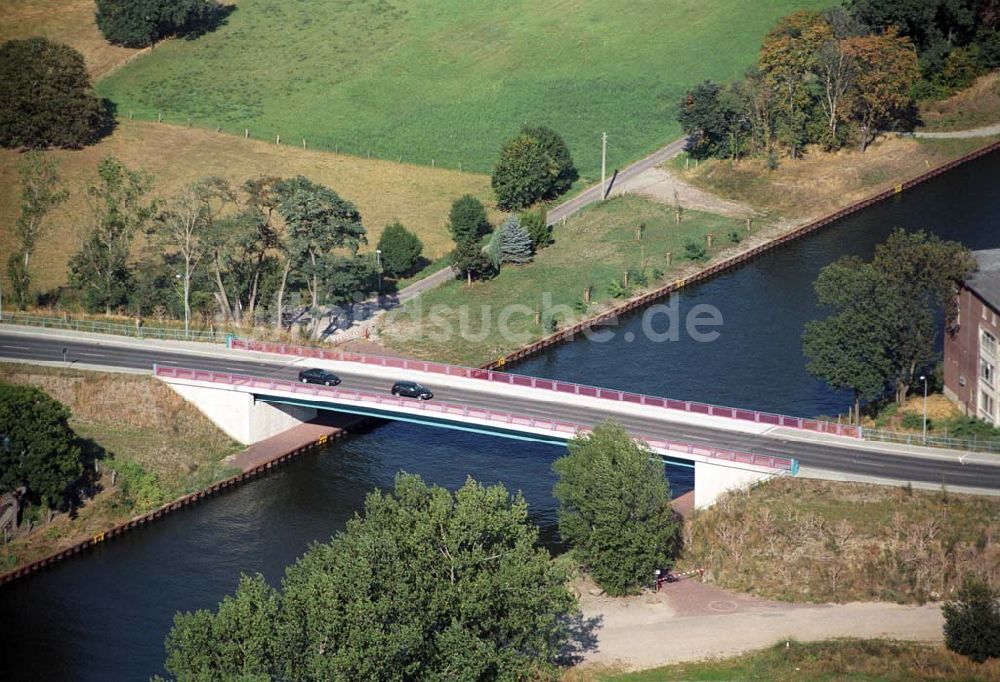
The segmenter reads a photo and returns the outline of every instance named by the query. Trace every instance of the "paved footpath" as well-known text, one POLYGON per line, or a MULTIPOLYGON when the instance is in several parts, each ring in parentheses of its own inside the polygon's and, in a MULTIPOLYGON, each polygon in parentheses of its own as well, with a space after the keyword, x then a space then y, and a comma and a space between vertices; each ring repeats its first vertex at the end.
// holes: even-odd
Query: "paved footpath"
POLYGON ((634 670, 717 657, 729 657, 770 646, 784 640, 815 641, 840 637, 879 638, 934 642, 941 642, 943 619, 939 605, 908 606, 882 602, 838 604, 797 604, 770 601, 743 594, 734 593, 691 579, 667 585, 661 592, 620 599, 593 596, 590 592, 591 584, 581 585, 581 608, 585 619, 599 619, 596 649, 585 654, 583 664, 618 665, 634 670))

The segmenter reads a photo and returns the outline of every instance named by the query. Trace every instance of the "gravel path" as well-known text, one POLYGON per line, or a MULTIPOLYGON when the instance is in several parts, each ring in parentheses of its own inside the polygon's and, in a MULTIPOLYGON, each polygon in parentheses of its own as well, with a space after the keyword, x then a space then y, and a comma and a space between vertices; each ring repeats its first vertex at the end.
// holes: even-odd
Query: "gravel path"
POLYGON ((913 133, 914 137, 932 139, 945 139, 966 138, 985 137, 989 136, 1000 135, 1000 124, 993 125, 974 129, 956 131, 936 132, 924 132, 918 131, 913 133))
POLYGON ((855 603, 835 605, 797 604, 769 601, 731 592, 691 579, 667 585, 660 593, 620 599, 592 596, 593 584, 580 584, 582 612, 586 619, 600 618, 596 649, 586 654, 584 664, 615 665, 631 670, 645 669, 674 663, 737 655, 793 638, 799 641, 814 641, 840 637, 883 638, 936 642, 942 641, 943 618, 938 605, 909 606, 887 603, 855 603))

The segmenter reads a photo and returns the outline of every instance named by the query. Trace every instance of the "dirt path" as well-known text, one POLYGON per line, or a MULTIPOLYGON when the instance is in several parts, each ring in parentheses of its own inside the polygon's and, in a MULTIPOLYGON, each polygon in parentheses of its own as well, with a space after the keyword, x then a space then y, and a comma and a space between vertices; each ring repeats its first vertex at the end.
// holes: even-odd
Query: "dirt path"
POLYGON ((729 217, 744 218, 754 215, 754 211, 751 207, 741 203, 724 199, 695 187, 681 180, 670 170, 661 166, 649 168, 618 184, 612 194, 639 194, 650 198, 658 202, 673 205, 675 197, 683 208, 691 209, 724 215, 729 217))
POLYGON ((593 596, 593 583, 579 583, 580 601, 585 619, 600 618, 601 624, 597 633, 597 649, 585 655, 584 664, 612 665, 634 670, 708 658, 733 656, 792 638, 803 642, 839 637, 886 637, 907 640, 936 642, 942 639, 943 619, 938 605, 908 606, 885 603, 855 603, 839 605, 795 604, 769 601, 727 591, 691 579, 668 585, 659 593, 621 599, 593 596))
POLYGON ((932 132, 924 132, 918 131, 913 134, 916 138, 935 139, 947 139, 984 137, 1000 135, 1000 123, 992 125, 973 129, 954 131, 932 132))

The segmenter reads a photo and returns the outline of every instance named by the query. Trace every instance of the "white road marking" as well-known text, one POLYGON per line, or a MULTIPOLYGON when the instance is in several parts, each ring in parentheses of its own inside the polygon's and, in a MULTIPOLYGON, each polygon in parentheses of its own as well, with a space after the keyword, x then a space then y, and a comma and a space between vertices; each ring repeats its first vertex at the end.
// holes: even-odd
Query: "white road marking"
POLYGON ((93 357, 106 357, 106 355, 101 353, 96 353, 80 351, 76 351, 78 355, 93 357))
POLYGON ((30 350, 28 347, 16 345, 0 344, 0 347, 12 349, 23 350, 30 350))

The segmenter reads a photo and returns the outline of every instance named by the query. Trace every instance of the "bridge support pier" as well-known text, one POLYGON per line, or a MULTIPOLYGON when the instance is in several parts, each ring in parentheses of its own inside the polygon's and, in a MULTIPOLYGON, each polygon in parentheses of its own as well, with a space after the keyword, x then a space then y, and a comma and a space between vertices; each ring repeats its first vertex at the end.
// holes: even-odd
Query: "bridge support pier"
POLYGON ((273 436, 316 417, 317 411, 312 408, 271 404, 257 401, 251 393, 208 387, 173 381, 166 381, 171 388, 199 410, 230 437, 242 444, 249 445, 273 436))
POLYGON ((698 509, 708 508, 724 493, 733 490, 747 488, 774 475, 774 471, 758 467, 744 467, 738 464, 728 462, 722 463, 695 461, 695 470, 694 506, 698 509))

